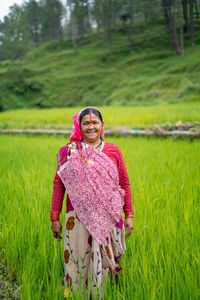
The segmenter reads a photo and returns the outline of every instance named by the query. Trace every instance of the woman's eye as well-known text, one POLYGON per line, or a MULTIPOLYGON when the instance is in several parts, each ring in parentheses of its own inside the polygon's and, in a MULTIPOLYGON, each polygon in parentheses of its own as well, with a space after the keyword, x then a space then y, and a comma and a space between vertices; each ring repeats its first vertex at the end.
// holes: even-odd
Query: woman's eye
POLYGON ((83 121, 82 126, 89 126, 91 123, 95 126, 99 125, 99 122, 95 120, 96 121, 90 121, 92 122, 86 121, 84 123, 83 121))

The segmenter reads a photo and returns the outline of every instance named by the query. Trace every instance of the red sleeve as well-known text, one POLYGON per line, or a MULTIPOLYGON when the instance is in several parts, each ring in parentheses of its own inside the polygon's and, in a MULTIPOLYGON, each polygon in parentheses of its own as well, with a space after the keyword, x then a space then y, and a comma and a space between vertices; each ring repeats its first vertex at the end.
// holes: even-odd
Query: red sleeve
POLYGON ((121 187, 125 192, 125 196, 124 201, 125 201, 123 209, 126 217, 131 214, 133 215, 134 212, 133 207, 131 190, 130 185, 129 179, 123 156, 119 148, 118 149, 118 160, 117 164, 119 176, 119 183, 121 187))
POLYGON ((106 142, 104 146, 103 151, 109 158, 113 160, 113 161, 117 166, 118 171, 119 175, 119 183, 121 187, 125 192, 125 197, 124 199, 125 203, 123 209, 126 217, 129 215, 133 215, 134 212, 133 207, 132 200, 132 196, 131 192, 129 179, 125 164, 122 153, 121 152, 118 146, 114 144, 106 142))
POLYGON ((51 204, 51 213, 50 217, 51 221, 59 220, 59 214, 60 214, 62 210, 63 200, 65 192, 65 189, 64 185, 61 180, 57 173, 57 171, 54 178, 53 187, 53 192, 51 204))

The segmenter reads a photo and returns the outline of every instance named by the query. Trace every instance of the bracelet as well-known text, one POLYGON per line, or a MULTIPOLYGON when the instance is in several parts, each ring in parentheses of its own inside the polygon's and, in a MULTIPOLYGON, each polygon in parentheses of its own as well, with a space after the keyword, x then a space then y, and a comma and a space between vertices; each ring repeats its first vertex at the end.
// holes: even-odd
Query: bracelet
POLYGON ((133 220, 134 216, 132 215, 127 215, 129 216, 125 217, 125 219, 132 218, 133 220))
POLYGON ((129 217, 132 218, 134 218, 134 213, 131 211, 127 212, 125 212, 125 219, 129 217))

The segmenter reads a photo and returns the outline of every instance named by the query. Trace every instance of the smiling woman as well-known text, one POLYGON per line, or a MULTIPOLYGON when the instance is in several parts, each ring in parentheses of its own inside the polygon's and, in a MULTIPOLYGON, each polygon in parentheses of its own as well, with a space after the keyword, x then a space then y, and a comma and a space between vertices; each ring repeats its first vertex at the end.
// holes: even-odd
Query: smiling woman
POLYGON ((70 139, 70 143, 60 149, 58 153, 58 166, 54 181, 54 190, 52 198, 51 212, 52 230, 55 238, 62 239, 61 234, 62 226, 59 220, 59 215, 61 211, 65 190, 67 190, 67 206, 64 236, 65 285, 76 292, 80 285, 83 290, 89 285, 91 289, 91 295, 96 295, 97 290, 101 291, 104 279, 106 278, 110 269, 115 276, 123 269, 117 264, 123 255, 126 248, 125 243, 125 230, 127 230, 126 238, 132 233, 133 225, 133 210, 132 199, 129 180, 123 157, 120 150, 115 144, 109 143, 104 141, 104 123, 100 112, 94 108, 86 108, 79 113, 73 116, 74 125, 70 139), (122 214, 122 210, 124 210, 125 216, 125 220, 123 223, 122 214), (88 282, 88 275, 90 283, 88 282))
POLYGON ((97 146, 95 145, 98 144, 98 148, 102 143, 102 139, 101 135, 103 132, 103 122, 101 114, 99 114, 99 116, 91 112, 93 110, 85 109, 80 115, 79 119, 80 125, 81 130, 83 134, 85 142, 88 143, 89 143, 93 146, 97 146))

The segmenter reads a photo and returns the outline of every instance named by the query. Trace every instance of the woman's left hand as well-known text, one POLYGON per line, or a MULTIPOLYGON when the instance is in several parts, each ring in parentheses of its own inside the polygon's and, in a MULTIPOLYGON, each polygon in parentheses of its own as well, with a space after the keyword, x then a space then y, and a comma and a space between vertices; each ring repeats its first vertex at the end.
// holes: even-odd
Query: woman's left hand
POLYGON ((126 233, 127 231, 126 235, 126 238, 129 237, 132 232, 133 228, 133 218, 126 218, 124 222, 125 228, 126 233))

